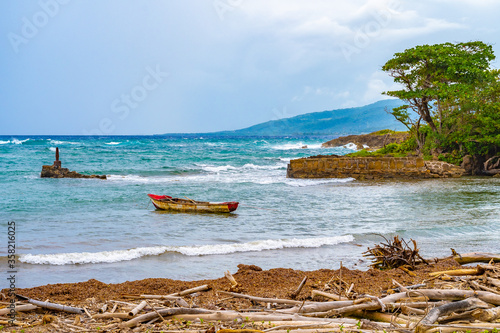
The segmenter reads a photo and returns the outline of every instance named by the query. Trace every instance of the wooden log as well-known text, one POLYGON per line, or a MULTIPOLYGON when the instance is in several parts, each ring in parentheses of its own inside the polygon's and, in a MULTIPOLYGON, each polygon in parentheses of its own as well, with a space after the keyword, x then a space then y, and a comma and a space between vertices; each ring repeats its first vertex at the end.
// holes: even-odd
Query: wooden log
POLYGON ((129 316, 132 317, 134 316, 143 309, 147 306, 147 302, 146 301, 142 301, 141 303, 134 308, 129 312, 129 316))
POLYGON ((130 317, 129 313, 121 313, 117 312, 115 313, 107 312, 105 313, 100 314, 96 314, 92 317, 95 319, 111 319, 115 318, 124 319, 131 319, 131 315, 130 317))
POLYGON ((500 280, 494 278, 488 277, 486 277, 487 281, 491 284, 498 288, 500 288, 500 280))
POLYGON ((20 327, 24 326, 28 326, 28 324, 26 323, 21 322, 17 321, 14 321, 0 320, 0 325, 9 325, 22 326, 20 327))
POLYGON ((321 291, 317 290, 312 290, 311 293, 311 297, 320 296, 321 296, 338 301, 340 301, 340 297, 337 295, 321 291))
POLYGON ((106 302, 98 311, 100 313, 102 313, 106 312, 108 305, 106 302))
POLYGON ((223 291, 219 291, 219 293, 220 293, 232 296, 236 298, 243 298, 258 302, 273 303, 289 304, 300 305, 304 302, 298 301, 286 299, 280 299, 266 298, 258 297, 242 294, 231 292, 223 291))
POLYGON ((43 308, 65 312, 78 314, 82 314, 86 311, 82 308, 73 307, 59 304, 56 303, 44 302, 32 299, 29 298, 24 296, 18 295, 16 295, 16 296, 29 302, 30 303, 40 307, 43 308))
POLYGON ((500 254, 496 254, 483 252, 471 252, 473 253, 457 254, 453 255, 453 259, 458 263, 462 265, 472 263, 483 262, 488 263, 492 260, 495 262, 500 262, 500 254))
POLYGON ((299 295, 305 284, 308 278, 309 277, 305 276, 302 281, 299 285, 297 289, 289 296, 293 299, 294 299, 299 295))
POLYGON ((150 312, 132 319, 119 325, 123 328, 127 327, 131 328, 136 326, 140 323, 152 320, 152 319, 156 318, 160 315, 165 316, 177 315, 198 314, 203 314, 212 313, 212 311, 203 309, 179 308, 170 308, 166 309, 161 309, 156 311, 150 312))
POLYGON ((462 300, 471 297, 476 297, 480 299, 485 302, 490 303, 494 305, 500 305, 500 295, 495 294, 485 291, 462 290, 458 289, 419 289, 417 293, 427 297, 431 300, 448 300, 452 301, 457 300, 462 300))
POLYGON ((353 313, 355 317, 372 320, 377 322, 394 323, 406 325, 408 321, 400 318, 396 318, 394 315, 390 314, 372 311, 367 312, 365 311, 357 311, 353 313))
POLYGON ((473 275, 481 275, 486 271, 480 267, 476 268, 468 269, 460 269, 444 271, 441 271, 429 273, 429 276, 437 276, 446 274, 447 275, 452 276, 473 275))
POLYGON ((266 322, 273 321, 314 321, 323 322, 327 321, 333 323, 356 324, 359 320, 347 318, 318 318, 302 316, 297 314, 286 314, 274 312, 247 312, 225 311, 218 311, 213 313, 201 314, 183 314, 175 315, 175 317, 185 320, 192 320, 202 319, 205 321, 219 321, 231 322, 238 319, 248 323, 253 321, 257 322, 262 321, 266 322))
POLYGON ((210 289, 211 288, 207 285, 203 285, 201 286, 200 286, 182 291, 177 293, 170 294, 169 296, 182 296, 194 293, 201 291, 205 291, 210 289))
POLYGON ((415 328, 415 333, 419 333, 424 332, 428 329, 437 321, 439 317, 444 316, 453 312, 463 311, 467 311, 472 310, 478 308, 487 308, 488 304, 476 298, 471 297, 464 300, 459 301, 446 304, 442 306, 431 309, 427 315, 421 320, 415 328))
POLYGON ((372 301, 367 303, 352 305, 347 306, 329 310, 326 314, 328 316, 334 316, 343 314, 343 315, 355 312, 359 310, 377 310, 381 309, 384 305, 389 303, 393 303, 404 297, 406 297, 407 293, 402 292, 390 295, 389 295, 381 299, 377 299, 376 301, 372 301))
POLYGON ((229 271, 228 269, 224 274, 227 279, 228 279, 231 284, 231 288, 233 289, 237 287, 238 286, 238 282, 237 282, 229 271))
POLYGON ((477 309, 472 312, 472 316, 476 319, 480 321, 490 322, 500 318, 500 307, 495 307, 497 308, 485 309, 477 309))
MULTIPOLYGON (((15 308, 13 309, 17 312, 22 312, 29 311, 37 309, 37 306, 32 304, 18 305, 16 304, 15 308)), ((9 307, 1 309, 0 310, 0 316, 3 315, 10 313, 11 308, 7 308, 9 307)))
POLYGON ((496 291, 495 289, 484 286, 480 284, 475 281, 469 281, 470 284, 475 287, 483 290, 488 291, 492 293, 499 294, 500 296, 500 292, 496 291))

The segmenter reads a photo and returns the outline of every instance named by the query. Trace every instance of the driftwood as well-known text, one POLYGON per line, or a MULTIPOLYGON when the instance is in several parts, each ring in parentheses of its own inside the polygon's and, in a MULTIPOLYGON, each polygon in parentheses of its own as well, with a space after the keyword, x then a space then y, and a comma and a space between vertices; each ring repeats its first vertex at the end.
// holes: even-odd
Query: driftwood
POLYGON ((419 333, 424 332, 428 329, 437 321, 439 317, 452 313, 452 312, 472 310, 478 308, 487 308, 488 304, 476 298, 467 298, 467 299, 443 305, 430 310, 428 314, 419 322, 415 329, 415 333, 419 333))
POLYGON ((128 327, 134 327, 143 322, 149 321, 160 316, 158 315, 165 316, 177 315, 194 314, 199 314, 212 313, 212 311, 202 309, 180 308, 170 308, 166 309, 163 309, 147 313, 143 315, 139 316, 119 325, 123 328, 128 327))
POLYGON ((399 239, 399 236, 395 236, 392 240, 387 240, 384 236, 380 235, 385 239, 386 243, 381 243, 372 248, 368 248, 366 252, 364 252, 362 256, 371 257, 373 262, 370 266, 381 269, 389 269, 407 266, 413 270, 418 263, 428 263, 425 259, 420 256, 416 241, 414 240, 410 240, 413 245, 413 249, 403 238, 399 239))
POLYGON ((229 280, 231 284, 231 288, 234 289, 238 286, 238 283, 233 276, 229 271, 227 271, 224 273, 225 277, 229 280))
MULTIPOLYGON (((16 312, 20 312, 27 311, 35 310, 37 307, 36 305, 30 304, 20 305, 16 304, 15 308, 14 308, 16 312)), ((9 313, 11 309, 7 307, 7 308, 0 309, 0 316, 5 315, 9 313)))
POLYGON ((431 276, 437 276, 447 274, 445 275, 452 276, 475 275, 480 275, 484 273, 484 269, 480 267, 476 268, 468 269, 460 269, 444 271, 434 272, 428 274, 431 276))
POLYGON ((233 297, 239 298, 243 298, 258 302, 273 303, 290 304, 299 305, 303 303, 302 301, 298 301, 286 299, 282 299, 264 298, 258 297, 242 294, 231 292, 223 291, 219 291, 219 293, 229 295, 233 297))
POLYGON ((299 295, 305 284, 308 278, 309 277, 305 276, 301 283, 299 285, 297 289, 292 293, 291 293, 290 297, 293 299, 294 299, 299 295))
POLYGON ((497 308, 487 309, 478 309, 472 312, 472 316, 476 319, 480 321, 484 321, 489 322, 496 320, 500 318, 500 307, 495 307, 497 308))
POLYGON ((71 313, 82 314, 86 311, 82 308, 72 307, 54 303, 38 301, 39 300, 34 300, 24 296, 18 295, 16 295, 17 297, 25 300, 30 303, 42 308, 53 310, 61 311, 71 313))
POLYGON ((201 291, 205 291, 210 289, 211 288, 207 285, 203 285, 201 286, 189 289, 176 293, 171 294, 168 296, 183 296, 195 293, 201 291))
POLYGON ((134 308, 129 312, 129 316, 132 317, 134 316, 144 308, 147 306, 147 302, 146 301, 142 301, 141 303, 134 308))
POLYGON ((312 290, 311 295, 311 297, 320 296, 321 296, 338 301, 340 301, 340 296, 338 295, 325 292, 316 290, 312 290))
POLYGON ((453 252, 453 259, 462 265, 472 263, 483 262, 488 263, 493 260, 493 262, 500 262, 500 254, 487 253, 483 252, 476 252, 461 254, 459 254, 454 251, 453 252))

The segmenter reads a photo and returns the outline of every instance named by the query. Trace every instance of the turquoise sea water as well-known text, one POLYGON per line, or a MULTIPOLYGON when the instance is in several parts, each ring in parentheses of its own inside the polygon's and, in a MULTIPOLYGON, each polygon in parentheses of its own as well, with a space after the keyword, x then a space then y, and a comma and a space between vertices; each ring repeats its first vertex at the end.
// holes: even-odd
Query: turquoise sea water
POLYGON ((237 138, 189 136, 156 137, 143 136, 131 137, 121 136, 96 138, 71 136, 44 137, 30 136, 2 136, 0 140, 0 221, 4 246, 0 251, 2 266, 7 267, 8 221, 16 222, 16 285, 20 288, 51 283, 85 281, 92 278, 108 283, 156 277, 190 280, 221 277, 226 269, 235 272, 239 263, 254 264, 263 268, 284 267, 305 270, 339 267, 341 261, 347 267, 364 269, 368 264, 361 255, 365 248, 397 234, 417 241, 424 256, 448 256, 452 247, 459 252, 481 251, 500 252, 500 178, 471 178, 433 180, 361 182, 350 179, 297 180, 286 178, 286 164, 292 158, 321 154, 343 154, 353 151, 345 147, 322 149, 319 145, 330 138, 297 137, 275 138, 237 138), (238 201, 242 204, 235 213, 226 215, 175 213, 155 211, 147 196, 148 192, 211 201, 238 201), (40 179, 41 165, 53 163, 55 147, 59 147, 63 166, 82 173, 108 175, 108 180, 86 179, 40 179))

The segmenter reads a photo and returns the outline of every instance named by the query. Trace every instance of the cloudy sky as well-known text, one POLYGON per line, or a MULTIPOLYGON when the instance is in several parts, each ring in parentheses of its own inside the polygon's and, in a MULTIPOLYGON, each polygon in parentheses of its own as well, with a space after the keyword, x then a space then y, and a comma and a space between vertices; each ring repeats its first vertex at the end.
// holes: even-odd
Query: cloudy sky
POLYGON ((392 80, 379 69, 395 53, 416 45, 480 40, 493 45, 495 52, 499 57, 500 26, 498 19, 500 0, 349 0, 91 0, 0 1, 0 135, 31 134, 152 134, 178 132, 202 132, 237 129, 270 120, 311 112, 366 105, 384 98, 380 92, 394 88, 392 80))

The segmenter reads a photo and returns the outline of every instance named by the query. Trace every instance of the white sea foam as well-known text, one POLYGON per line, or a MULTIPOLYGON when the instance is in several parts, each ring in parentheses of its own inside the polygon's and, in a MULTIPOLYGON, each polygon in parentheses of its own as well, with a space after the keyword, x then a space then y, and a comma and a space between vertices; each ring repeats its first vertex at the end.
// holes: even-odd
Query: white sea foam
POLYGON ((349 143, 343 146, 342 147, 346 149, 354 150, 358 150, 357 145, 353 143, 349 143))
POLYGON ((321 143, 317 144, 318 143, 310 144, 305 143, 301 142, 297 142, 299 143, 289 143, 277 145, 271 147, 272 149, 281 150, 285 150, 304 149, 317 149, 321 148, 321 143))
POLYGON ((56 152, 56 147, 49 147, 49 150, 53 152, 56 152))
POLYGON ((235 171, 258 170, 275 170, 282 169, 286 168, 286 164, 281 163, 273 165, 257 165, 249 163, 239 167, 236 167, 231 165, 217 166, 202 164, 197 165, 205 171, 218 173, 221 172, 233 170, 235 171))
POLYGON ((321 179, 295 179, 287 178, 287 185, 289 185, 295 187, 317 186, 319 185, 330 184, 347 183, 351 182, 355 180, 354 178, 343 178, 321 179))
POLYGON ((15 138, 11 140, 11 143, 17 144, 21 144, 30 140, 31 139, 27 138, 29 139, 19 140, 15 138))
POLYGON ((60 145, 65 144, 78 144, 77 142, 63 141, 58 140, 48 139, 52 144, 60 145))
POLYGON ((10 143, 10 140, 6 141, 4 141, 0 140, 0 144, 6 144, 10 143))
POLYGON ((275 250, 287 248, 315 248, 324 246, 350 242, 355 239, 352 235, 299 239, 298 238, 288 239, 276 239, 260 240, 246 243, 216 244, 196 246, 165 246, 145 247, 122 250, 96 252, 45 254, 29 254, 21 255, 19 260, 24 263, 33 264, 60 265, 83 264, 110 263, 131 260, 146 256, 152 256, 159 255, 169 252, 176 252, 188 256, 220 255, 224 255, 241 252, 255 252, 269 250, 275 250))
POLYGON ((120 142, 109 142, 104 144, 108 145, 118 145, 122 143, 120 142))

